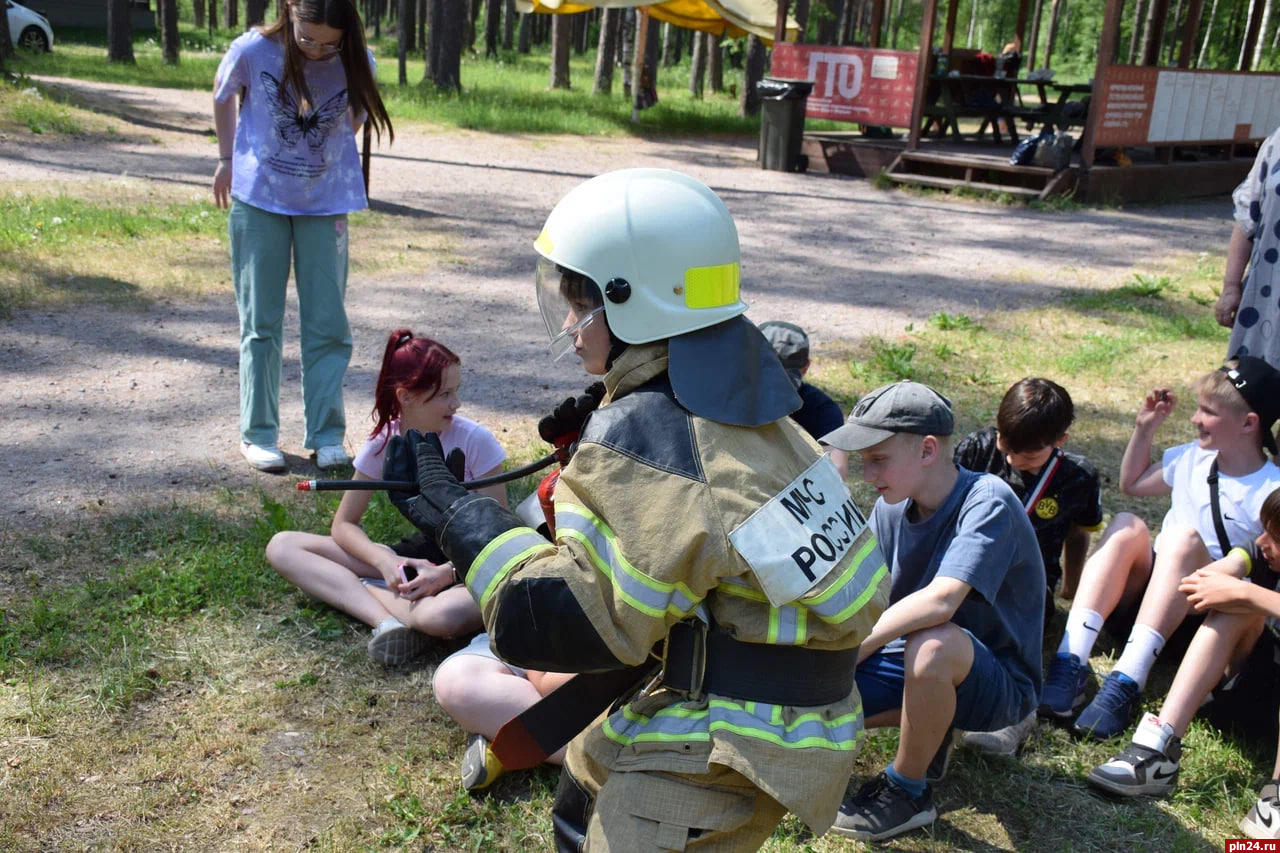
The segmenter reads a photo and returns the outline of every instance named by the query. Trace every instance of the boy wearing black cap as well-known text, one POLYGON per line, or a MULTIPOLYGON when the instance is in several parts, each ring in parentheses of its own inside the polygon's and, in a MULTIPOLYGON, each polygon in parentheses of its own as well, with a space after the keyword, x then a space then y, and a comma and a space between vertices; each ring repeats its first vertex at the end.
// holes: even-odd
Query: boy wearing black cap
POLYGON ((928 780, 942 778, 953 726, 970 731, 993 731, 1023 720, 1035 707, 1039 697, 1044 571, 1034 531, 1012 489, 997 477, 956 468, 952 460, 951 435, 955 425, 949 401, 926 385, 903 381, 871 391, 860 400, 845 425, 822 438, 823 443, 860 455, 864 477, 881 495, 869 519, 891 572, 890 604, 860 647, 855 677, 868 727, 900 726, 899 750, 892 764, 843 803, 833 831, 860 840, 881 840, 933 822, 937 817, 928 780))
POLYGON ((1245 356, 1196 380, 1197 407, 1191 419, 1199 434, 1196 441, 1167 449, 1159 462, 1150 463, 1154 433, 1172 411, 1177 400, 1167 388, 1155 388, 1145 397, 1121 464, 1121 490, 1133 496, 1173 495, 1153 549, 1147 525, 1131 513, 1117 513, 1084 568, 1061 644, 1046 676, 1040 715, 1068 721, 1084 701, 1085 689, 1094 676, 1087 661, 1105 619, 1133 625, 1120 659, 1072 726, 1076 734, 1102 740, 1121 734, 1136 716, 1147 676, 1163 646, 1188 613, 1189 601, 1178 585, 1197 570, 1222 560, 1234 545, 1250 542, 1262 532, 1258 520, 1263 499, 1280 485, 1280 470, 1263 452, 1277 453, 1272 427, 1280 412, 1280 373, 1260 359, 1245 356))
MULTIPOLYGON (((810 343, 806 332, 797 325, 782 321, 766 321, 758 327, 773 348, 801 399, 803 405, 789 416, 814 438, 818 439, 843 425, 844 417, 839 405, 826 393, 812 384, 802 381, 810 365, 810 343)), ((828 447, 829 455, 843 478, 848 478, 848 456, 842 451, 828 447)))

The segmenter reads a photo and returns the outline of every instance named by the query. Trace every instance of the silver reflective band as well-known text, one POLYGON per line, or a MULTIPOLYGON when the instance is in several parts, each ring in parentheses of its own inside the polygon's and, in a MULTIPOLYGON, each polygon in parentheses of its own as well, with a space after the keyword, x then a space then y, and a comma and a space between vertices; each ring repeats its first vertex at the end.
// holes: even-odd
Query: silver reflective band
POLYGON ((558 334, 550 343, 550 349, 554 360, 558 360, 574 349, 574 338, 588 326, 600 312, 604 310, 603 306, 598 306, 591 311, 583 318, 558 334))

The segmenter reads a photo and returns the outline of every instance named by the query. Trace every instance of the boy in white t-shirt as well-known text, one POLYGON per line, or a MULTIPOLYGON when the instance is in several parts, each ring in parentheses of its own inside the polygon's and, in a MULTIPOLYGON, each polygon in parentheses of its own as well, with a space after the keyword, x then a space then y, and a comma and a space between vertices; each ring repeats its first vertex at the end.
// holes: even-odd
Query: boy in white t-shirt
POLYGON ((1061 644, 1046 677, 1039 714, 1066 721, 1083 702, 1085 689, 1093 675, 1087 661, 1098 633, 1107 617, 1139 607, 1124 651, 1092 701, 1074 721, 1074 733, 1103 741, 1124 731, 1138 711, 1146 678, 1165 642, 1186 616, 1189 604, 1178 588, 1184 577, 1216 561, 1235 544, 1251 542, 1260 534, 1259 511, 1266 496, 1280 485, 1280 470, 1263 452, 1277 453, 1272 427, 1280 413, 1280 373, 1260 359, 1244 356, 1194 382, 1198 405, 1191 419, 1199 434, 1196 441, 1165 450, 1161 462, 1149 463, 1155 431, 1173 410, 1176 400, 1167 388, 1157 388, 1146 396, 1121 464, 1120 485, 1124 493, 1137 496, 1173 495, 1153 552, 1148 528, 1142 520, 1129 513, 1117 513, 1085 566, 1061 644), (1211 491, 1218 493, 1216 514, 1211 491))

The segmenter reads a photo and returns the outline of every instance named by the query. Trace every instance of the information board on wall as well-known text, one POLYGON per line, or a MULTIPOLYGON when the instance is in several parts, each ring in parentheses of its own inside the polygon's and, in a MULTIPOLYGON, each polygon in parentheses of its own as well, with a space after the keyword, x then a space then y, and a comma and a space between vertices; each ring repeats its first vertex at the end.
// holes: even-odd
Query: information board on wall
POLYGON ((1280 75, 1128 66, 1109 66, 1106 71, 1098 105, 1100 113, 1094 141, 1098 146, 1245 141, 1266 138, 1280 123, 1280 75))
POLYGON ((786 43, 775 46, 769 77, 814 81, 814 87, 806 106, 806 117, 900 127, 910 127, 918 56, 915 52, 786 43))

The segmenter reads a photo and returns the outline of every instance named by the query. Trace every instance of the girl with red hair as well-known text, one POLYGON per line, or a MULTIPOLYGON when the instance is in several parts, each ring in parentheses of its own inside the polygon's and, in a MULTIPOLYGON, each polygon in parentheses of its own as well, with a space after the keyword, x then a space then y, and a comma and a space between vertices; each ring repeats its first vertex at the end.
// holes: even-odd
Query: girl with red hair
MULTIPOLYGON (((348 490, 341 500, 328 536, 292 531, 277 533, 266 547, 266 558, 279 573, 300 589, 373 627, 369 655, 388 665, 403 663, 424 651, 431 637, 455 637, 473 633, 482 626, 479 610, 464 586, 455 585, 452 568, 432 542, 419 534, 392 547, 371 541, 359 524, 374 492, 348 490)), ((500 474, 506 452, 487 428, 459 414, 460 358, 442 344, 403 329, 390 334, 376 385, 372 432, 353 462, 356 479, 380 479, 384 449, 392 436, 411 429, 438 434, 446 454, 459 447, 465 455, 465 480, 500 474)), ((495 485, 478 490, 506 506, 505 486, 495 485)))

